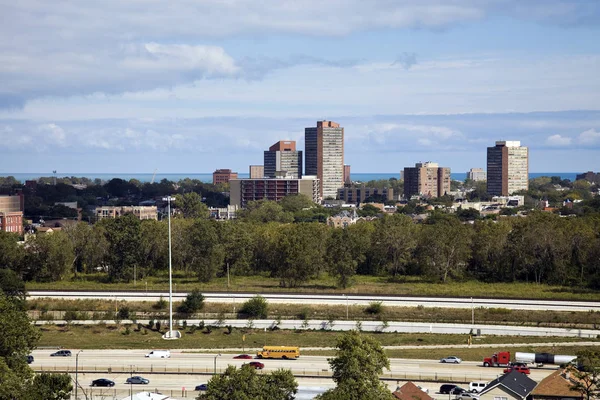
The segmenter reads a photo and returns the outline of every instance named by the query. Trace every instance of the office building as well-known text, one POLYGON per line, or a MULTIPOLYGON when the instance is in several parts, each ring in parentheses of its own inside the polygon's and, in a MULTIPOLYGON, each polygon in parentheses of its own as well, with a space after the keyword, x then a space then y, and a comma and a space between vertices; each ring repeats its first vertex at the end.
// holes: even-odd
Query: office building
POLYGON ((363 184, 359 185, 354 185, 348 186, 338 189, 338 198, 344 202, 353 204, 364 203, 366 199, 372 199, 383 202, 395 200, 394 197, 394 192, 393 188, 377 188, 367 187, 363 184))
POLYGON ((489 194, 500 196, 509 196, 516 192, 523 190, 528 190, 528 148, 521 146, 520 141, 497 141, 495 147, 487 147, 487 190, 489 194))
POLYGON ((231 169, 217 169, 213 174, 213 185, 222 184, 226 184, 228 183, 230 179, 235 179, 239 176, 237 172, 232 172, 231 169))
POLYGON ((337 123, 330 121, 318 121, 316 127, 311 127, 305 128, 305 171, 306 175, 316 175, 320 182, 320 195, 322 199, 332 198, 335 199, 338 189, 344 186, 344 128, 337 123))
POLYGON ((343 180, 345 184, 350 184, 351 182, 351 166, 349 165, 344 165, 344 173, 343 180))
POLYGON ((264 151, 264 177, 274 178, 279 176, 283 177, 298 178, 302 178, 302 151, 296 151, 296 141, 285 140, 287 141, 280 141, 271 146, 268 151, 264 151))
POLYGON ((23 232, 23 221, 24 199, 22 192, 16 195, 0 195, 0 231, 22 234, 23 232))
POLYGON ((302 194, 307 196, 315 203, 319 201, 320 192, 319 181, 315 176, 305 176, 301 179, 293 178, 274 178, 252 179, 232 179, 230 182, 230 205, 245 208, 249 201, 266 200, 275 201, 279 201, 284 197, 290 195, 302 194))
POLYGON ((116 218, 127 214, 131 214, 135 215, 138 219, 142 220, 146 220, 150 219, 157 220, 158 218, 158 211, 157 206, 104 206, 100 207, 96 207, 95 210, 96 219, 99 220, 106 218, 116 218))
POLYGON ((262 178, 265 176, 264 173, 264 166, 262 165, 250 165, 249 168, 249 176, 251 179, 262 178))
POLYGON ((404 195, 408 200, 413 196, 417 196, 430 198, 442 196, 450 192, 450 184, 451 180, 450 173, 450 168, 440 167, 437 163, 429 162, 423 163, 416 163, 414 167, 408 167, 404 168, 404 195))
POLYGON ((486 179, 486 172, 481 168, 472 168, 468 171, 467 175, 467 179, 475 181, 485 181, 486 179))

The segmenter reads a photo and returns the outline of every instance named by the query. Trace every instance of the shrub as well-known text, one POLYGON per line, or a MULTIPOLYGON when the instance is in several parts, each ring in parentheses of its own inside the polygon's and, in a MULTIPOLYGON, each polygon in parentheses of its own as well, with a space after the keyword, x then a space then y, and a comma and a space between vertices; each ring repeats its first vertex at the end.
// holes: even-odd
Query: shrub
POLYGON ((268 302, 263 296, 257 295, 245 302, 240 309, 239 313, 247 317, 252 318, 257 318, 266 319, 268 314, 268 302))
POLYGON ((161 323, 160 321, 156 321, 156 325, 155 323, 156 329, 159 333, 161 329, 161 323))
POLYGON ((231 334, 232 333, 234 328, 233 327, 232 325, 228 325, 226 326, 227 332, 227 334, 231 334))
POLYGON ((138 332, 142 331, 143 325, 141 323, 137 323, 137 330, 138 332))
POLYGON ((182 328, 185 329, 187 328, 187 320, 184 320, 182 324, 182 328))
POLYGON ((148 324, 148 328, 152 330, 153 328, 154 330, 155 320, 153 319, 151 319, 148 324))
POLYGON ((210 334, 212 331, 212 326, 208 325, 206 325, 205 328, 205 332, 206 334, 210 334))
POLYGON ((78 315, 77 312, 69 310, 65 312, 63 318, 68 326, 69 325, 71 324, 73 320, 77 320, 78 319, 78 315))
POLYGON ((92 315, 92 320, 101 320, 102 318, 102 313, 98 312, 94 312, 92 315))
POLYGON ((188 315, 193 314, 201 310, 204 306, 204 296, 196 289, 187 295, 186 299, 177 307, 177 312, 188 315))
POLYGON ((166 302, 168 301, 164 300, 163 296, 160 296, 159 300, 152 306, 153 309, 158 310, 162 310, 166 308, 168 303, 166 302))
POLYGON ((201 330, 203 330, 205 326, 205 324, 204 320, 201 320, 198 325, 198 329, 201 330))
POLYGON ((89 320, 90 318, 90 314, 87 312, 83 311, 78 313, 78 318, 76 319, 83 320, 89 320))
POLYGON ((141 332, 142 335, 147 335, 148 333, 146 329, 144 328, 141 332))
POLYGON ((371 302, 367 308, 365 310, 366 313, 372 315, 378 315, 382 313, 384 309, 384 307, 381 301, 376 301, 378 302, 371 302))
POLYGON ((126 325, 125 332, 124 330, 123 335, 129 335, 131 334, 131 330, 128 325, 127 327, 126 325))
POLYGON ((125 320, 130 319, 130 309, 126 306, 124 306, 119 309, 117 314, 117 318, 121 320, 125 320))
POLYGON ((303 320, 307 320, 309 318, 310 314, 310 310, 306 307, 303 307, 297 315, 299 319, 303 320))

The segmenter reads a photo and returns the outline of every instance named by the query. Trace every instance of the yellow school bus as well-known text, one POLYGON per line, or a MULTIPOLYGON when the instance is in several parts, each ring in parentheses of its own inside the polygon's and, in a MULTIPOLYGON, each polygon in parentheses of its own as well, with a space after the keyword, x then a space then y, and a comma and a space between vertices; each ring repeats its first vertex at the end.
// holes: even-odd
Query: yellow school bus
POLYGON ((264 346, 262 350, 257 353, 257 358, 270 358, 291 359, 295 359, 300 356, 299 347, 281 346, 264 346))

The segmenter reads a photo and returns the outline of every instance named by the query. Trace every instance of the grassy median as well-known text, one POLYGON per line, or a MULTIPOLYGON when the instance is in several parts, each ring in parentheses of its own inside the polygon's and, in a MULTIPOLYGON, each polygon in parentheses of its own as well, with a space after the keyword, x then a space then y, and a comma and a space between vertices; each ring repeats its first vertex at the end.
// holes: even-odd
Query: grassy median
MULTIPOLYGON (((183 334, 182 339, 166 343, 161 337, 161 333, 144 327, 139 331, 136 326, 111 325, 100 324, 84 326, 68 326, 44 325, 40 327, 42 334, 39 347, 60 347, 80 349, 147 349, 168 347, 172 349, 210 349, 217 350, 225 348, 259 348, 266 344, 271 345, 293 345, 306 348, 313 347, 324 348, 333 347, 340 332, 316 330, 267 330, 247 328, 241 329, 213 328, 200 330, 189 328, 180 328, 183 334)), ((385 346, 413 345, 417 346, 446 345, 463 345, 467 343, 468 335, 446 334, 373 333, 372 335, 385 346)), ((522 343, 525 351, 541 351, 547 347, 534 348, 526 344, 531 343, 574 343, 582 341, 576 338, 546 338, 514 336, 486 336, 474 339, 473 344, 489 344, 491 349, 496 344, 511 343, 515 344, 522 343)), ((415 350, 389 351, 396 357, 408 357, 438 358, 436 350, 415 350)), ((489 353, 489 349, 482 353, 475 352, 464 359, 479 359, 473 357, 489 353)), ((453 354, 470 354, 471 349, 456 349, 453 354)), ((565 354, 573 354, 575 348, 569 346, 570 351, 565 354)), ((440 354, 445 354, 449 350, 440 350, 440 354)), ((547 350, 555 354, 557 350, 547 350)))
MULTIPOLYGON (((190 291, 195 288, 205 292, 230 292, 261 293, 276 292, 281 293, 352 294, 393 295, 443 297, 510 298, 546 299, 590 301, 600 301, 600 292, 582 288, 517 282, 503 283, 487 283, 476 281, 450 281, 446 283, 431 282, 419 277, 406 276, 394 280, 389 277, 356 276, 352 286, 346 289, 336 288, 336 279, 323 273, 319 279, 314 279, 295 288, 281 288, 277 278, 272 278, 267 275, 259 276, 233 276, 228 287, 226 278, 216 278, 207 283, 201 283, 193 277, 188 277, 176 272, 173 281, 177 292, 190 291)), ((135 285, 133 282, 111 283, 106 281, 106 276, 102 274, 80 274, 55 282, 47 283, 27 282, 27 290, 86 290, 95 291, 99 290, 114 291, 129 290, 142 291, 168 291, 168 275, 138 279, 135 285)))

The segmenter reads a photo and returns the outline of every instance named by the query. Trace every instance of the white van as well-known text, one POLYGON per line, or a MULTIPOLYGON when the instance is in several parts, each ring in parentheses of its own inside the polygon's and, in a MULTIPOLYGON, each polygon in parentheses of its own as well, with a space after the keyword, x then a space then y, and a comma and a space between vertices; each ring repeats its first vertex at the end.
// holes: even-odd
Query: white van
POLYGON ((486 382, 470 382, 469 385, 469 391, 472 393, 479 393, 489 384, 486 382))
POLYGON ((168 350, 154 350, 144 356, 147 358, 170 358, 170 351, 168 350))

